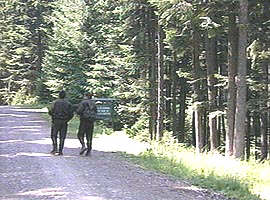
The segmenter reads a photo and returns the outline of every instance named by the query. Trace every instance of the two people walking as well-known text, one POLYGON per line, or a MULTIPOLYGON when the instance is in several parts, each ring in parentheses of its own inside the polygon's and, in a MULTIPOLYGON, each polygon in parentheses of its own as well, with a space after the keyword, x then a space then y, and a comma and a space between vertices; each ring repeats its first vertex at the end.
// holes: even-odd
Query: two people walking
MULTIPOLYGON (((63 155, 64 144, 67 133, 68 122, 72 119, 74 111, 74 107, 69 101, 65 99, 66 95, 65 91, 61 91, 59 94, 59 98, 52 103, 49 111, 49 115, 51 115, 52 121, 51 132, 51 136, 53 148, 51 153, 55 155, 63 155), (59 149, 58 144, 57 140, 59 134, 59 149)), ((80 155, 86 152, 86 156, 90 155, 92 148, 92 142, 94 126, 94 122, 96 117, 97 109, 95 102, 92 99, 92 93, 86 93, 83 100, 79 104, 75 112, 79 115, 80 119, 79 129, 77 136, 80 142, 81 146, 80 155), (85 137, 86 139, 86 147, 85 144, 85 137)))

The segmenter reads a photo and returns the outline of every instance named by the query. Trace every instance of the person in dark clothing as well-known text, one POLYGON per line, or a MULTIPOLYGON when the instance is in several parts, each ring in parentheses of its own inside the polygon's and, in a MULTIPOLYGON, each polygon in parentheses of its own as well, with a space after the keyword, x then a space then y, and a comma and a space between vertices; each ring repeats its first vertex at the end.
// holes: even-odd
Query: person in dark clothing
POLYGON ((82 155, 86 150, 86 156, 90 155, 92 148, 92 142, 94 126, 95 118, 97 110, 96 104, 95 103, 92 99, 92 94, 90 93, 86 93, 83 100, 79 104, 77 109, 76 112, 80 117, 80 121, 79 128, 77 136, 80 142, 82 147, 81 146, 80 155, 82 155), (87 147, 86 149, 85 145, 85 138, 86 136, 87 147))
POLYGON ((63 151, 65 139, 67 134, 68 122, 73 116, 72 104, 67 100, 65 98, 66 94, 65 91, 60 91, 59 95, 59 99, 55 100, 51 105, 50 109, 49 110, 49 115, 51 115, 52 119, 51 136, 53 148, 51 152, 51 154, 58 155, 63 155, 63 151), (58 147, 57 142, 58 132, 59 134, 59 140, 60 138, 59 145, 59 149, 56 147, 58 147))

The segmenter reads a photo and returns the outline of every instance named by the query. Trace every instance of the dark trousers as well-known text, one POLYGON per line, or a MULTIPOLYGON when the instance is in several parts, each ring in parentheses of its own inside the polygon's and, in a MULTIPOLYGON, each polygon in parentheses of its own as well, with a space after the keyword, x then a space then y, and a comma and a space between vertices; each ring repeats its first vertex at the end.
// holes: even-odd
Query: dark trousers
POLYGON ((52 123, 51 137, 53 144, 53 150, 57 151, 57 137, 59 133, 60 142, 59 145, 59 152, 62 153, 64 147, 64 143, 67 133, 67 120, 58 119, 54 119, 52 123))
POLYGON ((84 138, 86 137, 86 139, 88 151, 91 151, 92 149, 92 142, 94 126, 94 121, 87 119, 82 119, 84 118, 80 119, 79 130, 77 136, 82 146, 83 149, 85 146, 84 138))

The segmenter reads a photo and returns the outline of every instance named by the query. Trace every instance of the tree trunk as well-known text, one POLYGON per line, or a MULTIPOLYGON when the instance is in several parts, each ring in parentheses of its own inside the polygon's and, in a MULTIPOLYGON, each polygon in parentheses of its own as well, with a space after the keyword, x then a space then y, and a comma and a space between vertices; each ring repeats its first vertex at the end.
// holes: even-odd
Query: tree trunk
POLYGON ((246 138, 247 136, 246 141, 246 160, 249 160, 250 158, 251 141, 250 136, 251 138, 251 119, 249 111, 247 114, 247 134, 246 138))
POLYGON ((165 102, 164 117, 166 120, 165 126, 165 130, 170 131, 172 130, 171 121, 172 123, 172 82, 173 78, 172 77, 173 63, 171 63, 167 65, 166 71, 165 73, 168 78, 167 77, 165 81, 164 79, 165 89, 165 98, 166 96, 165 102))
POLYGON ((149 24, 148 21, 149 20, 150 20, 148 16, 149 14, 148 8, 144 7, 139 11, 141 12, 142 20, 141 25, 141 29, 142 29, 144 34, 142 39, 141 46, 144 50, 145 48, 145 52, 147 52, 146 61, 145 60, 143 67, 142 65, 141 74, 140 72, 141 79, 146 80, 148 69, 147 62, 147 56, 151 55, 149 54, 150 50, 147 45, 148 45, 147 38, 149 36, 148 33, 147 29, 148 29, 147 25, 149 24))
POLYGON ((178 132, 178 136, 177 138, 179 142, 184 142, 185 138, 185 120, 186 104, 187 84, 185 79, 181 77, 179 82, 181 86, 180 90, 179 105, 178 122, 178 126, 177 130, 178 132))
POLYGON ((238 33, 236 25, 236 18, 234 13, 231 13, 229 17, 229 22, 228 43, 228 92, 227 113, 227 123, 226 140, 226 144, 225 155, 228 156, 232 156, 233 154, 233 143, 234 135, 235 117, 236 95, 236 91, 235 78, 237 71, 237 54, 238 56, 237 47, 238 37, 237 33, 238 33))
POLYGON ((246 119, 247 107, 246 97, 247 93, 246 75, 247 73, 247 57, 246 53, 248 34, 247 36, 248 20, 248 0, 240 0, 239 29, 239 39, 238 56, 239 54, 238 61, 238 74, 236 82, 237 89, 236 104, 235 124, 234 139, 234 147, 233 156, 236 158, 244 158, 244 146, 245 148, 244 138, 246 134, 245 119, 246 119))
POLYGON ((261 160, 263 160, 267 158, 268 153, 267 149, 268 150, 267 132, 268 118, 267 106, 268 96, 268 89, 269 91, 268 84, 268 63, 269 62, 266 61, 262 62, 263 74, 264 87, 262 96, 263 96, 265 100, 262 104, 261 111, 262 109, 261 118, 261 160))
MULTIPOLYGON (((262 110, 261 117, 261 161, 265 159, 267 159, 268 153, 268 145, 267 132, 269 124, 269 112, 264 108, 267 108, 269 103, 269 85, 268 87, 269 79, 268 67, 269 68, 268 60, 264 60, 262 63, 263 74, 264 86, 263 93, 262 95, 265 100, 262 106, 263 112, 262 110)), ((269 21, 270 17, 269 11, 270 3, 269 1, 265 1, 263 4, 263 21, 264 19, 263 24, 265 21, 269 21)), ((264 51, 268 51, 270 44, 269 46, 269 41, 266 37, 263 46, 264 51)), ((264 33, 266 34, 268 33, 269 34, 268 28, 267 26, 263 26, 262 28, 264 33)))
POLYGON ((201 103, 200 84, 200 67, 199 58, 200 52, 199 54, 200 44, 200 36, 197 27, 193 27, 193 42, 192 40, 193 48, 193 78, 194 84, 193 82, 194 98, 194 107, 195 119, 194 123, 195 127, 196 143, 196 152, 198 153, 202 152, 204 143, 204 139, 203 134, 204 136, 203 127, 203 111, 201 103))
MULTIPOLYGON (((270 106, 269 96, 270 92, 270 87, 268 87, 268 94, 267 92, 268 96, 267 102, 268 112, 267 110, 268 121, 267 128, 268 126, 267 130, 268 136, 267 142, 268 140, 268 144, 270 144, 270 138, 269 134, 270 130, 270 118, 269 120, 270 116, 270 108, 269 110, 270 106)), ((268 64, 268 83, 270 80, 270 64, 268 64)), ((270 154, 270 148, 268 148, 268 157, 270 154)))
POLYGON ((164 53, 163 44, 164 33, 162 28, 159 24, 158 26, 158 99, 157 118, 157 140, 161 140, 163 136, 164 122, 164 68, 163 57, 164 53))
POLYGON ((195 112, 193 112, 192 115, 192 141, 191 142, 194 147, 196 147, 196 139, 195 124, 195 112))
POLYGON ((268 150, 267 133, 267 113, 266 111, 261 114, 261 130, 260 128, 261 134, 261 161, 266 159, 268 154, 268 153, 267 149, 268 150))
POLYGON ((195 126, 196 142, 196 151, 197 153, 201 153, 203 150, 204 145, 203 128, 203 109, 199 106, 198 105, 195 109, 195 126))
POLYGON ((216 50, 216 38, 209 38, 207 34, 206 39, 206 54, 207 74, 208 90, 209 110, 210 113, 209 118, 209 123, 210 143, 210 150, 213 151, 217 150, 218 146, 217 125, 217 116, 214 112, 216 111, 217 107, 217 101, 216 103, 217 95, 216 83, 217 81, 215 77, 217 73, 217 69, 216 50))
POLYGON ((157 22, 156 17, 153 11, 149 11, 149 18, 148 22, 149 24, 148 28, 149 42, 149 51, 151 52, 151 56, 149 56, 149 106, 149 129, 150 139, 152 140, 156 139, 156 123, 157 115, 156 104, 157 100, 156 93, 156 81, 157 77, 156 64, 156 47, 155 43, 156 27, 157 25, 156 20, 157 22))
POLYGON ((172 81, 172 129, 173 135, 176 139, 178 134, 177 131, 177 103, 176 98, 178 78, 176 72, 176 67, 177 63, 176 58, 176 54, 177 53, 173 52, 173 58, 172 75, 171 73, 172 81))
MULTIPOLYGON (((270 141, 268 141, 269 138, 270 140, 269 134, 270 136, 270 111, 268 108, 267 117, 267 131, 268 139, 267 138, 268 145, 268 156, 270 155, 270 151, 269 144, 270 146, 270 141)), ((265 1, 264 4, 264 6, 265 20, 266 18, 268 22, 270 19, 270 12, 269 14, 270 3, 269 1, 265 1)), ((269 61, 266 67, 267 67, 266 71, 267 69, 267 81, 269 84, 270 78, 270 66, 269 61)), ((267 88, 267 89, 266 93, 268 90, 267 96, 267 100, 266 104, 269 109, 270 105, 269 96, 270 88, 268 83, 267 88)), ((269 51, 270 46, 270 42, 268 38, 266 45, 269 51)), ((269 35, 269 28, 267 34, 269 35)))
POLYGON ((257 112, 259 111, 255 111, 253 115, 253 128, 254 140, 255 148, 254 146, 255 152, 255 159, 257 160, 259 157, 259 151, 258 151, 260 143, 259 142, 260 134, 261 130, 260 117, 260 113, 257 112))

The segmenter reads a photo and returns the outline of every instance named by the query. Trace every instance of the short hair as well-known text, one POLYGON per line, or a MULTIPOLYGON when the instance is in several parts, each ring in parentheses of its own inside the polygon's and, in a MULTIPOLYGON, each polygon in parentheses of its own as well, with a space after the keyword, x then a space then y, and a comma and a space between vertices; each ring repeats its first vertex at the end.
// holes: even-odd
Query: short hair
POLYGON ((67 93, 63 90, 59 92, 59 98, 61 98, 61 99, 65 98, 66 94, 67 93))

